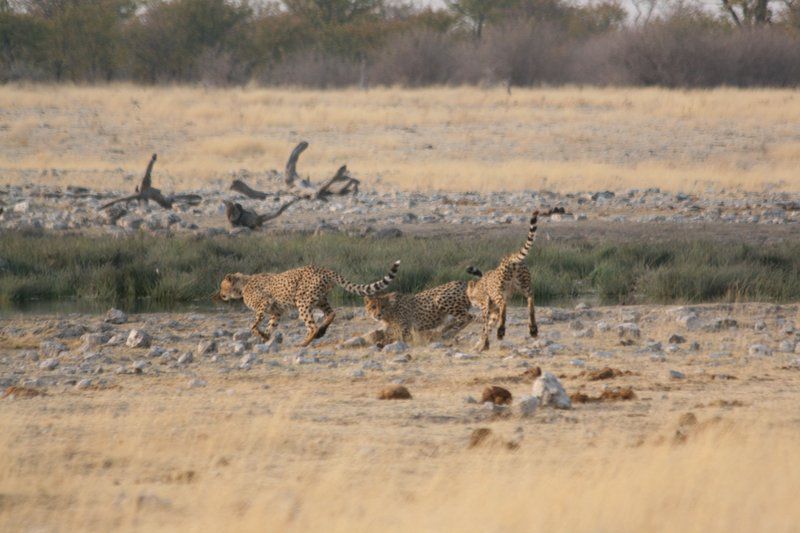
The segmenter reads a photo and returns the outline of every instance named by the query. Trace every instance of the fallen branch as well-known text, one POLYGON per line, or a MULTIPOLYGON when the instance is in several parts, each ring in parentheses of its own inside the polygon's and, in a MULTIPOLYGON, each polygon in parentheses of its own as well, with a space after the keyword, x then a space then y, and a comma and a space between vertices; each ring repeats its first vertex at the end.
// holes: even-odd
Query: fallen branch
POLYGON ((241 204, 228 201, 224 202, 226 209, 226 217, 233 227, 247 227, 251 229, 255 229, 261 227, 264 223, 280 216, 286 209, 300 199, 296 197, 281 205, 275 213, 258 215, 255 211, 243 207, 241 204))
POLYGON ((157 159, 157 154, 153 154, 149 162, 144 176, 141 182, 135 189, 135 194, 109 202, 100 207, 99 210, 103 210, 119 203, 127 203, 133 201, 143 202, 146 204, 151 200, 155 202, 165 209, 171 209, 174 202, 179 201, 195 205, 199 204, 202 199, 200 196, 193 194, 185 194, 165 197, 160 190, 152 186, 152 180, 151 176, 153 167, 157 159))

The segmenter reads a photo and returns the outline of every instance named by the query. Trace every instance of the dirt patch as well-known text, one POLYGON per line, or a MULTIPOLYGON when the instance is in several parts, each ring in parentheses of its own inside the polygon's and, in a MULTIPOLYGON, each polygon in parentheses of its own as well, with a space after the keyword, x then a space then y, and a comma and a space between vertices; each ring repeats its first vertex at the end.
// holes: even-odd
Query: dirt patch
POLYGON ((26 399, 46 395, 46 392, 33 388, 18 386, 9 386, 3 393, 2 398, 17 399, 26 399))
POLYGON ((635 399, 636 395, 631 386, 627 387, 619 387, 609 388, 603 391, 599 396, 593 397, 581 392, 573 393, 570 397, 573 403, 595 403, 602 402, 625 401, 635 399))
POLYGON ((393 385, 384 388, 378 395, 378 399, 383 400, 411 399, 413 398, 409 390, 405 387, 401 385, 393 385))
POLYGON ((482 402, 491 402, 497 405, 507 405, 512 403, 513 396, 510 391, 502 387, 496 386, 489 386, 484 389, 482 395, 482 402))

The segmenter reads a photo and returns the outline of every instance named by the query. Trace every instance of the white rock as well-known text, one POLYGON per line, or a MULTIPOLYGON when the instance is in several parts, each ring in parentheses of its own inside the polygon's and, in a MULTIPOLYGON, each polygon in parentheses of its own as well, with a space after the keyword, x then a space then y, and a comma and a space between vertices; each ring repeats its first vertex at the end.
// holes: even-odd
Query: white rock
POLYGON ((240 358, 239 365, 240 368, 248 368, 256 362, 256 354, 245 354, 240 358))
POLYGON ((126 346, 133 348, 145 348, 150 346, 150 338, 148 334, 142 330, 134 329, 129 332, 126 342, 126 346))
POLYGON ((365 373, 362 369, 357 369, 351 373, 351 377, 357 379, 363 378, 365 377, 365 373))
POLYGON ((340 344, 340 348, 353 348, 364 347, 368 344, 366 340, 362 336, 358 336, 346 340, 340 344))
POLYGON ((148 352, 147 357, 152 358, 158 357, 164 354, 165 350, 161 347, 157 346, 153 346, 148 352))
POLYGON ((244 353, 246 349, 246 345, 242 342, 234 342, 231 348, 234 355, 241 355, 244 353))
POLYGON ((540 377, 535 380, 532 387, 532 396, 538 399, 539 405, 546 406, 550 406, 561 409, 571 409, 571 400, 556 376, 549 372, 544 372, 540 377))
POLYGON ((596 324, 596 329, 600 332, 606 332, 610 330, 611 328, 610 326, 607 322, 603 321, 598 321, 596 324))
POLYGON ((217 348, 217 343, 213 340, 209 340, 205 341, 201 341, 196 348, 196 352, 198 356, 207 355, 216 352, 217 348))
POLYGON ((81 390, 87 389, 92 386, 92 380, 87 378, 81 380, 76 383, 75 388, 81 390))
POLYGON ((207 386, 207 382, 203 380, 198 378, 193 378, 195 379, 190 380, 188 384, 187 383, 188 388, 199 388, 207 386))
POLYGON ((67 347, 60 343, 52 341, 45 341, 40 343, 39 350, 40 355, 44 357, 53 357, 57 356, 62 352, 67 351, 67 347))
POLYGON ((640 330, 639 326, 635 323, 631 322, 625 322, 617 325, 617 332, 620 337, 632 337, 636 338, 640 337, 640 330))
POLYGON ((400 353, 408 350, 409 346, 402 341, 398 341, 384 346, 383 351, 389 353, 400 353))
POLYGON ((459 352, 458 352, 453 355, 453 359, 460 360, 473 360, 478 358, 478 356, 474 354, 470 354, 459 352))
POLYGON ((518 406, 519 412, 522 417, 529 417, 534 416, 539 404, 538 398, 531 396, 525 396, 519 401, 518 406))
POLYGON ((106 314, 104 320, 105 322, 115 324, 121 324, 127 322, 128 318, 126 314, 122 311, 115 308, 111 308, 106 314))
POLYGON ((762 331, 766 329, 767 325, 765 321, 763 320, 757 320, 753 328, 757 331, 762 331))
POLYGON ((131 364, 131 369, 136 373, 141 373, 147 368, 148 364, 149 363, 145 360, 137 360, 131 364))
POLYGON ((680 325, 684 327, 689 330, 694 330, 699 329, 701 325, 698 316, 694 313, 688 313, 677 317, 676 322, 680 325))
POLYGON ((778 351, 786 353, 792 353, 796 350, 795 349, 796 346, 794 342, 789 340, 786 340, 781 342, 779 346, 778 351))
POLYGON ((59 366, 59 361, 54 358, 48 358, 39 363, 39 368, 45 370, 53 370, 59 366))
POLYGON ((13 211, 16 213, 27 213, 30 209, 30 202, 28 201, 21 201, 23 202, 16 203, 13 207, 13 211))
POLYGON ((193 362, 193 356, 191 352, 186 352, 179 357, 177 362, 180 364, 188 364, 192 362, 193 362))
POLYGON ((750 346, 748 351, 749 355, 754 356, 772 356, 772 350, 767 346, 763 344, 755 344, 750 346))

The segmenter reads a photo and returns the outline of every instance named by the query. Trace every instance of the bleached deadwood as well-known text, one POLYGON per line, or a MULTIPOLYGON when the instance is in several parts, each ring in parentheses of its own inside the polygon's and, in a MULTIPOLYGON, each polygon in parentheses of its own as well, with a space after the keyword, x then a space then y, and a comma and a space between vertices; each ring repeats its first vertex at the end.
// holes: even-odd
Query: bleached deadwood
POLYGON ((157 154, 153 154, 149 162, 144 176, 141 182, 135 189, 135 194, 109 202, 100 207, 99 210, 103 210, 119 203, 127 203, 133 201, 138 201, 146 204, 151 200, 155 202, 165 209, 171 209, 174 202, 184 202, 193 205, 197 205, 202 200, 200 196, 193 194, 185 194, 165 197, 160 190, 152 186, 152 170, 157 158, 157 154))
POLYGON ((268 214, 263 214, 259 215, 255 211, 245 208, 239 203, 228 201, 224 202, 226 209, 226 216, 231 225, 235 227, 241 226, 253 229, 259 228, 266 222, 279 216, 290 206, 300 199, 296 197, 282 204, 275 212, 268 214))
MULTIPOLYGON (((297 164, 300 156, 308 147, 307 141, 302 141, 292 151, 287 161, 284 172, 284 182, 288 189, 272 193, 278 195, 294 195, 305 200, 319 200, 326 201, 327 197, 337 195, 357 194, 360 181, 350 176, 346 166, 340 167, 335 175, 318 185, 314 185, 309 179, 301 179, 297 171, 297 164)), ((265 199, 270 193, 255 190, 240 179, 235 179, 229 188, 250 198, 259 199, 265 199)))

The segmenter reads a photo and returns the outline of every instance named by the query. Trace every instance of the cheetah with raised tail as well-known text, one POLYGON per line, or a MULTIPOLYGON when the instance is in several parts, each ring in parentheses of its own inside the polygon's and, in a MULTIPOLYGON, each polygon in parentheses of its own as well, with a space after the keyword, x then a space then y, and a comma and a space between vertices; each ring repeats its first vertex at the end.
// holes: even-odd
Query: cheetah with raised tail
POLYGON ((246 306, 257 314, 251 330, 265 340, 269 340, 284 312, 296 308, 307 329, 307 334, 300 346, 307 346, 314 340, 322 337, 336 315, 326 298, 335 285, 339 285, 348 292, 363 296, 374 294, 387 288, 395 278, 400 261, 396 261, 383 279, 370 284, 353 284, 337 273, 327 269, 312 265, 294 269, 275 274, 265 273, 249 275, 240 273, 228 274, 222 280, 218 297, 223 300, 243 299, 246 306), (322 322, 318 327, 312 315, 313 308, 321 309, 325 315, 322 322), (260 331, 259 326, 266 314, 270 315, 267 332, 260 331))
POLYGON ((529 314, 529 332, 532 337, 538 337, 538 326, 536 322, 534 303, 534 297, 531 285, 531 274, 524 262, 534 242, 537 228, 538 210, 533 212, 530 222, 529 230, 526 242, 519 251, 504 258, 498 267, 484 274, 476 268, 471 266, 467 268, 467 272, 481 279, 468 281, 467 294, 471 303, 482 310, 483 326, 482 336, 476 348, 481 351, 489 348, 489 336, 492 325, 495 321, 499 321, 497 332, 497 338, 502 339, 505 334, 506 312, 507 302, 517 291, 527 298, 527 302, 529 314))
POLYGON ((385 344, 388 339, 409 340, 412 331, 426 331, 434 329, 443 323, 448 316, 453 319, 442 328, 441 334, 443 338, 453 337, 474 319, 470 312, 470 302, 467 296, 467 283, 463 281, 454 281, 414 294, 402 294, 394 293, 365 296, 365 307, 369 316, 383 323, 384 328, 378 336, 381 340, 378 344, 385 344))

